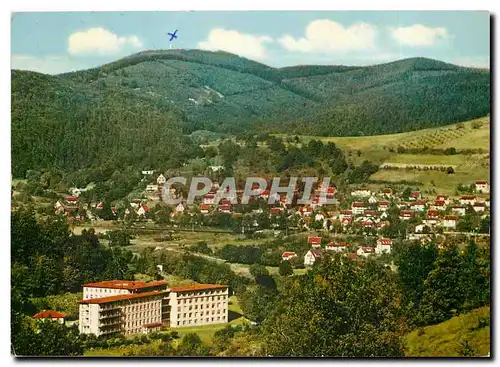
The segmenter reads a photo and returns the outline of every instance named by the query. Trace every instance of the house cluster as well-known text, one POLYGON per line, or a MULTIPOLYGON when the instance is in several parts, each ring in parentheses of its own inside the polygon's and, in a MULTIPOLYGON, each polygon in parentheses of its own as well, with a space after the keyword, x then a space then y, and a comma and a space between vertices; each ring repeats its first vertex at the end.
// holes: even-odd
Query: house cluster
POLYGON ((83 284, 83 298, 79 303, 79 330, 81 334, 110 335, 126 335, 158 331, 163 327, 189 327, 224 323, 228 323, 228 289, 227 285, 209 284, 201 284, 189 286, 169 287, 165 281, 144 282, 140 281, 115 280, 83 284))
MULTIPOLYGON (((325 252, 336 253, 343 253, 350 259, 354 259, 358 257, 366 257, 374 255, 380 255, 384 253, 391 253, 392 245, 392 239, 388 238, 378 238, 375 246, 358 246, 356 247, 351 244, 347 243, 332 242, 322 245, 322 237, 314 236, 309 236, 307 239, 309 249, 304 256, 303 262, 305 267, 314 265, 314 263, 322 258, 325 252)), ((297 253, 290 251, 285 251, 282 255, 282 261, 289 261, 298 256, 297 253)))

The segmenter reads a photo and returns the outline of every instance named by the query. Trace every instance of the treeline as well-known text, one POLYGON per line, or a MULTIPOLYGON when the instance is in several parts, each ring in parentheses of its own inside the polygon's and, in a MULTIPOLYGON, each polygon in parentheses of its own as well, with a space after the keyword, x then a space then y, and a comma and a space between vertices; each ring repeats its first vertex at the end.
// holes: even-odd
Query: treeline
POLYGON ((479 148, 475 149, 461 149, 457 151, 457 149, 453 147, 446 148, 444 149, 427 147, 425 146, 422 148, 410 148, 401 146, 395 147, 397 148, 390 147, 388 152, 396 152, 402 154, 421 154, 444 155, 454 155, 458 154, 471 155, 476 154, 489 153, 489 149, 483 149, 479 148))

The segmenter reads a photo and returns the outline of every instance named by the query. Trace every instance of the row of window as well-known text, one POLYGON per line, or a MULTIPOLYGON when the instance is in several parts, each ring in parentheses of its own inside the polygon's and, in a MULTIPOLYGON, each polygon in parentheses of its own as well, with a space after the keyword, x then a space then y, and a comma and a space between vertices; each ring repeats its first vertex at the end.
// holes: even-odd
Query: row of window
POLYGON ((220 300, 224 300, 228 298, 225 296, 213 296, 211 297, 204 297, 189 299, 179 299, 178 303, 180 304, 203 303, 210 301, 220 300))
POLYGON ((154 315, 158 316, 161 314, 160 310, 155 310, 153 311, 148 311, 138 312, 140 311, 134 312, 127 312, 126 317, 130 319, 141 319, 145 317, 156 316, 154 315))
POLYGON ((191 297, 208 295, 221 294, 225 291, 219 290, 215 291, 211 291, 199 292, 182 293, 177 296, 181 297, 191 297))
MULTIPOLYGON (((211 314, 213 315, 216 314, 224 314, 226 310, 222 310, 218 309, 219 310, 212 310, 211 314)), ((190 312, 188 313, 182 313, 182 317, 184 318, 188 317, 192 317, 192 314, 194 314, 190 312)), ((210 315, 210 311, 206 311, 205 314, 206 315, 210 315)), ((200 316, 203 316, 204 314, 203 312, 199 312, 200 316)), ((195 318, 198 314, 198 312, 194 312, 194 313, 195 318)), ((181 315, 180 313, 179 316, 181 315)))
POLYGON ((126 329, 134 328, 135 327, 139 327, 145 324, 149 324, 155 322, 159 322, 161 321, 157 318, 147 318, 147 319, 140 321, 136 321, 138 320, 126 322, 126 329))
POLYGON ((225 321, 225 317, 223 316, 219 316, 215 317, 208 318, 210 317, 208 317, 204 319, 202 318, 198 320, 199 319, 189 320, 182 320, 177 321, 177 325, 195 325, 212 322, 219 321, 225 321))

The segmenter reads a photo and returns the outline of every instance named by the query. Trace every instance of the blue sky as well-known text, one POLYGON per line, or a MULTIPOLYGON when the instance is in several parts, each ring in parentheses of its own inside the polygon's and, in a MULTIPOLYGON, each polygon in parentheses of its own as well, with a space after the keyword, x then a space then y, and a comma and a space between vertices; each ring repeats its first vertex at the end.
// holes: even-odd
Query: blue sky
POLYGON ((235 53, 275 67, 303 64, 328 64, 367 65, 381 63, 414 56, 423 56, 467 66, 489 67, 490 21, 488 12, 456 11, 434 12, 393 12, 383 11, 361 12, 304 12, 281 11, 277 12, 104 12, 12 13, 11 67, 53 74, 92 67, 147 49, 169 49, 168 32, 178 29, 178 38, 172 44, 172 48, 222 50, 235 53))

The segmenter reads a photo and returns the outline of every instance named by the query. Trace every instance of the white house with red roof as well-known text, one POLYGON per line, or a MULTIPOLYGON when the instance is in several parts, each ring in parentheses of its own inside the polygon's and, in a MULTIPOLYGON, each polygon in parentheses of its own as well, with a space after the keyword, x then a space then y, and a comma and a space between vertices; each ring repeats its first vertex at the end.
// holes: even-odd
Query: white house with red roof
POLYGON ((413 191, 415 192, 411 192, 409 196, 409 200, 413 201, 416 200, 420 200, 422 197, 420 192, 418 191, 413 191))
POLYGON ((451 229, 455 229, 458 219, 458 217, 454 215, 446 215, 444 218, 443 222, 443 226, 446 228, 451 229))
POLYGON ((218 206, 218 210, 222 213, 231 213, 231 204, 229 203, 223 203, 218 206))
POLYGON ((474 195, 462 195, 464 196, 460 197, 459 201, 461 205, 474 205, 476 201, 476 199, 474 195))
POLYGON ((313 248, 320 248, 321 246, 321 242, 322 238, 317 236, 309 236, 307 241, 309 245, 313 248))
POLYGON ((206 205, 213 205, 214 203, 215 194, 210 192, 204 195, 203 195, 202 199, 202 203, 206 205))
POLYGON ((378 203, 378 210, 383 212, 387 211, 390 207, 390 202, 386 201, 382 201, 378 203))
POLYGON ((365 187, 361 187, 361 188, 351 192, 351 196, 358 197, 370 197, 371 195, 371 191, 369 188, 365 187))
POLYGON ((166 180, 165 176, 162 174, 160 174, 157 178, 157 182, 158 186, 163 186, 165 184, 166 180))
POLYGON ((55 321, 61 324, 64 324, 66 314, 53 310, 44 310, 36 314, 32 317, 35 319, 41 320, 43 321, 48 320, 55 321))
POLYGON ((290 251, 286 251, 282 253, 282 261, 289 261, 293 258, 297 257, 297 254, 294 252, 290 251))
POLYGON ((305 206, 301 206, 299 209, 299 213, 304 216, 310 216, 312 214, 313 210, 313 208, 309 205, 305 206))
POLYGON ((439 211, 445 211, 447 207, 447 205, 445 201, 443 200, 437 200, 430 206, 431 208, 431 209, 439 211))
POLYGON ((74 196, 66 196, 64 200, 66 201, 66 203, 74 205, 78 203, 79 201, 78 197, 74 196))
POLYGON ((485 210, 485 205, 484 203, 480 203, 476 202, 473 206, 474 211, 477 213, 483 213, 485 210))
POLYGON ((317 250, 310 250, 305 254, 304 259, 304 266, 312 266, 316 261, 321 259, 322 258, 322 254, 321 251, 317 250))
POLYGON ((351 218, 353 214, 352 211, 353 210, 341 210, 339 213, 339 219, 342 220, 345 218, 351 218))
POLYGON ((450 202, 450 197, 447 195, 440 194, 435 196, 435 201, 445 201, 443 202, 447 205, 449 205, 451 201, 450 202))
POLYGON ((338 252, 342 252, 347 250, 349 245, 345 243, 340 243, 332 242, 328 244, 327 244, 325 248, 326 251, 338 252))
POLYGON ((373 195, 371 195, 368 200, 369 203, 372 204, 376 204, 378 202, 377 198, 373 195))
POLYGON ((392 244, 392 239, 388 238, 379 238, 377 241, 376 247, 375 248, 375 252, 376 254, 389 253, 391 252, 392 244))
POLYGON ((353 215, 360 215, 365 213, 363 212, 367 209, 364 203, 362 202, 353 202, 351 205, 351 210, 353 215))
POLYGON ((139 216, 143 216, 149 211, 149 207, 145 205, 141 205, 137 211, 137 215, 139 216))
POLYGON ((414 216, 415 212, 412 210, 400 210, 399 217, 400 220, 408 220, 412 218, 414 216))
POLYGON ((356 253, 359 256, 367 257, 372 255, 375 254, 375 248, 367 246, 358 246, 356 253))
POLYGON ((382 196, 386 198, 391 198, 393 195, 393 190, 389 188, 386 188, 382 190, 381 195, 382 196))
POLYGON ((489 193, 490 191, 488 182, 484 180, 477 180, 475 183, 475 189, 476 193, 489 193))
POLYGON ((425 211, 426 203, 425 201, 415 201, 410 205, 410 209, 416 211, 421 212, 425 211))
POLYGON ((200 212, 203 214, 208 214, 210 210, 211 206, 207 204, 203 203, 200 206, 200 212))
POLYGON ((453 206, 451 209, 452 212, 460 216, 464 216, 466 213, 466 207, 462 206, 453 206))

